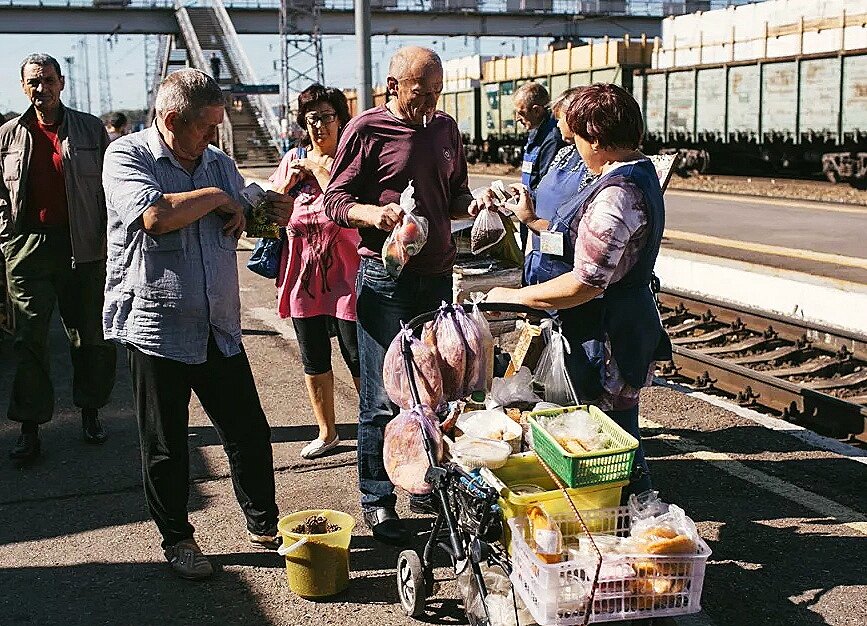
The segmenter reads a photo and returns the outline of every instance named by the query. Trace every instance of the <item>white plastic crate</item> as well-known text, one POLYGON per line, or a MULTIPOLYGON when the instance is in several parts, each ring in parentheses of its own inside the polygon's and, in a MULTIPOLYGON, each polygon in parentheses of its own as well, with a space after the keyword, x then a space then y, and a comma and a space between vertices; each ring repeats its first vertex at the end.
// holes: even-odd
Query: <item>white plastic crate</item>
MULTIPOLYGON (((691 614, 699 612, 706 562, 712 550, 699 538, 697 555, 670 555, 619 554, 606 556, 603 560, 592 608, 591 623, 691 614)), ((514 588, 538 624, 545 626, 568 626, 582 623, 586 614, 596 565, 595 558, 578 559, 547 565, 537 557, 528 544, 526 518, 509 519, 512 539, 511 549, 513 570, 511 577, 514 588)), ((631 520, 627 506, 583 512, 582 517, 592 533, 627 536, 631 520)), ((564 536, 586 536, 573 515, 554 515, 564 536)))

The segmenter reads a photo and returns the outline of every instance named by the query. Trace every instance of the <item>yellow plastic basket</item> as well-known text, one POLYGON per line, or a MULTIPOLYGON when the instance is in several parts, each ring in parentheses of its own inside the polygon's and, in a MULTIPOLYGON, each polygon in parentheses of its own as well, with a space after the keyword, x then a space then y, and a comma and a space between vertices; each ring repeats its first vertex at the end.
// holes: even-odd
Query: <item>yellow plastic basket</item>
MULTIPOLYGON (((499 503, 504 521, 504 532, 509 535, 508 519, 524 516, 528 507, 535 505, 541 506, 551 515, 571 514, 571 510, 562 493, 540 463, 534 452, 511 456, 504 467, 496 469, 484 468, 480 471, 486 482, 500 493, 499 503), (511 488, 523 484, 534 485, 544 490, 538 493, 518 494, 511 488)), ((581 488, 568 488, 567 492, 578 510, 591 510, 615 507, 620 504, 621 490, 629 481, 623 481, 581 488)), ((507 547, 511 544, 507 535, 504 542, 507 547)), ((597 531, 591 527, 591 532, 597 531)))
POLYGON ((528 418, 532 430, 534 450, 567 485, 574 488, 603 484, 630 479, 635 453, 639 442, 594 405, 584 405, 532 412, 528 418), (557 415, 579 409, 587 410, 592 418, 599 424, 600 428, 613 442, 613 447, 608 449, 577 454, 568 453, 537 421, 536 417, 557 415))

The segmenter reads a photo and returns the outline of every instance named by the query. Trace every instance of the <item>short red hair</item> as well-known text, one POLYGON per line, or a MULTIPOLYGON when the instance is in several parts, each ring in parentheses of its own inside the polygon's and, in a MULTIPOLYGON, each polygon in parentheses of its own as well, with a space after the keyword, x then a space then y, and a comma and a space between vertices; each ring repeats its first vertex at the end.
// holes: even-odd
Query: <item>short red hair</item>
POLYGON ((637 149, 641 141, 644 132, 642 115, 638 104, 629 92, 615 84, 597 83, 583 88, 571 99, 566 114, 566 121, 571 131, 591 143, 598 142, 600 147, 604 149, 618 148, 629 149, 637 149))

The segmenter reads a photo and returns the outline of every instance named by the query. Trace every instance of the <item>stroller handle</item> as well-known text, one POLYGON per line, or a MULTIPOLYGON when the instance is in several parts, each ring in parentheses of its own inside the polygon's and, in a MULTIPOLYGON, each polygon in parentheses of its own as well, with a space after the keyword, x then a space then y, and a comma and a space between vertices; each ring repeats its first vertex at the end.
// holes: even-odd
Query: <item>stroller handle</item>
MULTIPOLYGON (((551 313, 545 310, 534 309, 523 305, 491 302, 483 302, 478 304, 479 309, 484 312, 515 313, 521 314, 540 319, 551 319, 556 321, 556 317, 551 313)), ((417 330, 427 322, 432 321, 438 313, 439 309, 435 309, 421 314, 411 319, 406 325, 413 330, 417 330)), ((474 304, 451 304, 452 307, 460 306, 468 313, 471 311, 474 304)))

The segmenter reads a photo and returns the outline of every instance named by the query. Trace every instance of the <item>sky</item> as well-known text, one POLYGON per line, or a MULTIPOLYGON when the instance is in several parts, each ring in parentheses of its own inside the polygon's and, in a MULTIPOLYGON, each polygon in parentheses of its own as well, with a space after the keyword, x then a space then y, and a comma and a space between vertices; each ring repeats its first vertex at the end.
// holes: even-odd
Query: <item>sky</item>
MULTIPOLYGON (((63 57, 76 56, 77 82, 84 83, 84 57, 78 44, 84 37, 64 35, 2 35, 0 43, 0 111, 23 111, 29 105, 20 86, 19 62, 29 53, 40 52, 52 55, 63 65, 63 57)), ((136 109, 145 107, 144 37, 123 35, 111 39, 107 53, 113 109, 136 109)), ((388 58, 399 46, 411 44, 433 47, 444 60, 474 54, 477 45, 473 38, 455 37, 409 38, 411 37, 373 37, 372 44, 374 82, 383 82, 388 58)), ((326 84, 342 87, 355 87, 355 38, 350 36, 323 38, 324 69, 326 84)), ((247 35, 239 37, 260 83, 279 83, 279 39, 277 35, 247 35)), ((101 110, 100 101, 97 54, 98 35, 90 35, 86 37, 90 72, 90 112, 97 115, 107 112, 101 110)), ((487 55, 512 55, 522 53, 522 42, 519 38, 481 38, 480 53, 487 55)), ((547 40, 530 39, 523 42, 524 49, 527 53, 547 44, 547 40)), ((79 109, 86 110, 83 87, 79 84, 79 109)), ((63 97, 64 102, 69 103, 71 85, 67 84, 63 97)))

